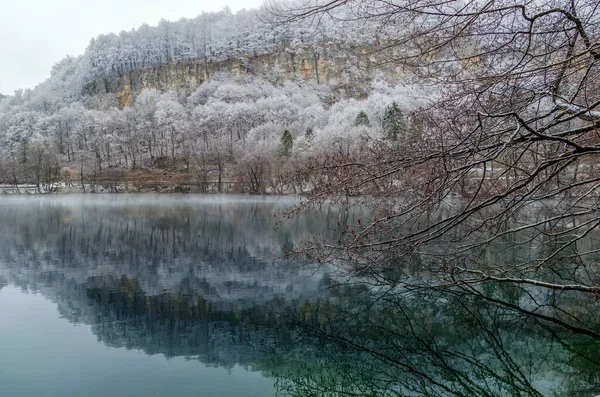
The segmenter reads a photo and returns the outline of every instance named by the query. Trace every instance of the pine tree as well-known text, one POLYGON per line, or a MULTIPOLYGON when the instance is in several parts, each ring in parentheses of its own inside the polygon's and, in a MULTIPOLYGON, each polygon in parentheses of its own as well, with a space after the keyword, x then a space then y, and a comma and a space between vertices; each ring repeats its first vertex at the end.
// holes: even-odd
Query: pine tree
POLYGON ((290 132, 290 131, 286 129, 283 134, 281 138, 281 142, 280 153, 281 157, 288 157, 291 153, 293 146, 293 137, 290 132))
POLYGON ((407 128, 405 119, 402 111, 396 102, 394 102, 386 108, 383 119, 382 126, 383 130, 387 137, 393 141, 397 141, 402 138, 405 138, 407 128))
POLYGON ((314 132, 312 127, 308 127, 306 131, 305 136, 307 140, 312 140, 314 136, 314 132))
POLYGON ((370 121, 367 114, 363 111, 360 111, 356 117, 355 120, 354 125, 358 127, 359 126, 363 126, 370 127, 371 125, 370 121))
POLYGON ((26 138, 22 138, 20 143, 19 156, 19 162, 20 164, 24 164, 28 162, 29 148, 29 144, 26 138))

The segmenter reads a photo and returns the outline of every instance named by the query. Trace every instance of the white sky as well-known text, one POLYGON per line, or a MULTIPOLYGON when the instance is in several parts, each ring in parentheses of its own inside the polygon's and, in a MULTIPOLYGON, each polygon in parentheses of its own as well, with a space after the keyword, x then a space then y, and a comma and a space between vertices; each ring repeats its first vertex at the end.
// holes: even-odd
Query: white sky
POLYGON ((103 33, 118 33, 123 30, 130 30, 146 23, 155 26, 162 19, 177 20, 183 17, 192 18, 204 11, 218 11, 228 5, 234 12, 243 8, 254 8, 260 6, 264 0, 22 0, 0 0, 0 94, 12 94, 14 90, 21 88, 31 88, 49 77, 51 67, 67 55, 77 56, 83 53, 91 38, 103 33))

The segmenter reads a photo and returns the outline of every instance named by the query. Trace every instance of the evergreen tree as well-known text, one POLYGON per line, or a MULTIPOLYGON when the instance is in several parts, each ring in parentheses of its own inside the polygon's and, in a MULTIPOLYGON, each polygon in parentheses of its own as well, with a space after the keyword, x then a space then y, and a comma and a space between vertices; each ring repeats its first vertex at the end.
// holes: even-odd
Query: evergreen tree
POLYGON ((290 154, 293 147, 293 137, 290 132, 290 131, 286 129, 283 134, 281 138, 280 156, 285 157, 289 157, 290 154))
POLYGON ((387 137, 393 141, 396 141, 400 139, 405 137, 407 127, 405 119, 402 111, 396 102, 394 102, 386 108, 383 119, 382 126, 383 130, 387 137))
POLYGON ((312 140, 314 136, 314 132, 312 127, 308 127, 306 131, 305 136, 307 140, 312 140))
POLYGON ((359 126, 371 127, 371 124, 367 114, 363 111, 360 111, 356 117, 355 120, 354 125, 358 127, 359 126))
POLYGON ((20 143, 19 154, 19 162, 20 164, 24 164, 28 162, 29 148, 29 144, 26 138, 22 138, 20 143))

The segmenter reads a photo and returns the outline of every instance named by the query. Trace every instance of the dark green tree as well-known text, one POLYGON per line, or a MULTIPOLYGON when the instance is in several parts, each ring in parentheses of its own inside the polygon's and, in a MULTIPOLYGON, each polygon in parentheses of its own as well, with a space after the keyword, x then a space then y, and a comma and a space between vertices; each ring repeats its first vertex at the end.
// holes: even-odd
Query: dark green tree
POLYGON ((383 130, 385 134, 389 139, 393 141, 397 141, 405 137, 407 128, 406 122, 402 111, 396 102, 394 102, 386 108, 383 119, 382 126, 383 130))
POLYGON ((28 162, 29 154, 29 144, 26 138, 22 138, 20 143, 19 154, 19 162, 20 164, 24 164, 28 162))
POLYGON ((305 134, 306 139, 311 140, 314 136, 314 132, 312 127, 308 127, 305 134))
POLYGON ((289 157, 290 154, 293 147, 293 137, 289 130, 286 129, 283 133, 281 140, 280 153, 281 157, 289 157))
POLYGON ((370 127, 371 125, 370 121, 367 114, 363 111, 361 110, 358 114, 355 119, 354 125, 358 127, 359 126, 363 126, 370 127))

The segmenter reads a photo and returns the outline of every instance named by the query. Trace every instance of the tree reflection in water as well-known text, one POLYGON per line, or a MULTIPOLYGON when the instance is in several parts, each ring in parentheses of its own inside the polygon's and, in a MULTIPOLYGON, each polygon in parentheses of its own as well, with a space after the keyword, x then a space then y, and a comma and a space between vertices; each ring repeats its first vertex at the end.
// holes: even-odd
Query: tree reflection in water
POLYGON ((315 362, 278 378, 277 388, 285 395, 304 396, 363 395, 368 396, 540 396, 546 395, 575 396, 595 396, 600 390, 600 325, 597 315, 599 307, 594 296, 572 293, 554 293, 543 298, 519 287, 498 284, 486 286, 485 292, 469 288, 458 288, 439 290, 396 290, 358 298, 354 292, 344 305, 319 307, 311 316, 298 318, 297 323, 307 339, 312 341, 320 352, 315 362), (550 302, 565 302, 562 307, 550 302))
MULTIPOLYGON (((383 273, 375 287, 364 280, 339 284, 340 275, 324 268, 307 270, 272 260, 317 229, 327 231, 366 214, 351 214, 333 206, 309 217, 297 218, 275 231, 273 216, 283 205, 275 201, 188 202, 178 198, 152 203, 127 196, 117 203, 111 197, 91 200, 33 198, 16 206, 0 204, 0 247, 0 288, 6 283, 37 291, 57 303, 61 314, 74 323, 86 323, 104 344, 173 357, 180 356, 227 368, 237 365, 274 377, 279 394, 297 396, 592 396, 600 393, 600 308, 595 295, 572 291, 546 291, 533 286, 492 283, 479 285, 459 284, 444 288, 400 287, 396 281, 409 274, 414 279, 425 279, 407 265, 404 274, 383 273)), ((505 245, 489 248, 488 256, 519 255, 505 245)))

